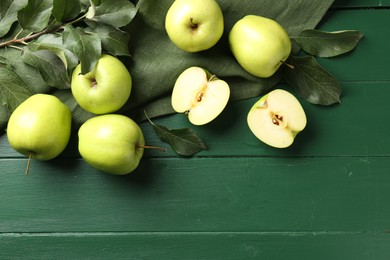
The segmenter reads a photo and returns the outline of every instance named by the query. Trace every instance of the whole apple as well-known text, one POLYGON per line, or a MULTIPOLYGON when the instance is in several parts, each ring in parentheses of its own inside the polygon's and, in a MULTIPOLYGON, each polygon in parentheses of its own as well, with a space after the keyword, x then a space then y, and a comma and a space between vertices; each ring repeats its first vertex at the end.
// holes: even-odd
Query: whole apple
POLYGON ((297 134, 303 130, 307 123, 306 115, 301 105, 294 95, 282 89, 275 89, 262 97, 253 105, 247 116, 247 120, 249 128, 258 139, 271 146, 278 148, 285 148, 291 146, 297 134))
POLYGON ((230 96, 230 88, 228 84, 203 68, 197 67, 190 67, 181 73, 177 79, 174 86, 171 98, 171 103, 174 110, 179 113, 187 113, 190 122, 195 125, 203 125, 212 121, 223 111, 227 104, 230 96))
POLYGON ((94 117, 86 121, 80 128, 78 132, 79 141, 78 146, 79 151, 83 159, 91 166, 99 170, 110 174, 119 175, 125 175, 135 170, 138 166, 143 154, 145 142, 143 134, 139 126, 131 119, 123 115, 115 114, 107 114, 94 117))
POLYGON ((81 65, 79 64, 74 70, 72 75, 71 88, 72 93, 78 104, 85 110, 95 114, 103 114, 115 112, 121 108, 127 101, 130 95, 132 87, 132 79, 130 73, 122 62, 117 58, 107 54, 103 54, 95 66, 93 70, 84 75, 81 74, 81 65))
POLYGON ((9 119, 7 127, 7 136, 10 144, 16 151, 33 159, 44 160, 49 160, 59 155, 66 147, 69 141, 71 133, 71 113, 68 107, 56 97, 48 94, 34 94, 23 102, 14 110, 9 119))
POLYGON ((249 73, 258 77, 267 78, 273 75, 289 56, 291 52, 291 41, 287 33, 281 25, 272 19, 254 15, 247 15, 235 23, 229 34, 229 46, 234 56, 240 65, 249 73))
POLYGON ((175 0, 169 9, 166 15, 165 26, 167 33, 172 42, 179 48, 187 52, 196 52, 205 50, 211 48, 218 42, 222 35, 224 30, 224 23, 223 14, 219 5, 215 0, 175 0))

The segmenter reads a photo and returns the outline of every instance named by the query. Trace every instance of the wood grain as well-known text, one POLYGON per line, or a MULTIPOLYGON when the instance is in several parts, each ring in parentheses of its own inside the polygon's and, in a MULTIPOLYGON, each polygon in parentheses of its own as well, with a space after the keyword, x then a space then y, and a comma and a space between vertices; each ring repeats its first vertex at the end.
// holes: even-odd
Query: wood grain
MULTIPOLYGON (((27 159, 11 149, 4 134, 0 138, 0 259, 250 259, 385 260, 390 259, 390 148, 390 140, 388 119, 390 88, 390 57, 388 21, 390 16, 390 1, 337 0, 319 25, 319 29, 330 31, 352 29, 362 31, 365 36, 354 51, 336 58, 317 60, 339 80, 342 88, 342 103, 329 107, 315 106, 301 100, 308 117, 308 126, 297 138, 293 147, 283 150, 268 147, 255 139, 246 125, 246 115, 256 98, 229 104, 227 110, 214 122, 203 127, 193 127, 182 114, 158 119, 156 123, 172 128, 191 127, 196 131, 210 148, 190 158, 179 157, 170 150, 166 152, 147 150, 137 171, 127 176, 111 176, 94 170, 81 159, 77 151, 77 136, 74 135, 67 149, 60 157, 48 162, 32 161, 29 177, 24 175, 27 159)), ((143 122, 142 126, 148 145, 168 146, 159 140, 148 123, 143 122)), ((278 87, 294 91, 281 83, 278 87)))

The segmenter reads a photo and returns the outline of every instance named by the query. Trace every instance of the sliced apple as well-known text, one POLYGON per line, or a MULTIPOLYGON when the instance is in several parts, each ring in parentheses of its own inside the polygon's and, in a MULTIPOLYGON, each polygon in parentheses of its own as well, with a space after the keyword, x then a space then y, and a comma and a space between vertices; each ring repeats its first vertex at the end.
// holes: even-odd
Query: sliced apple
POLYGON ((248 125, 253 134, 261 141, 271 146, 278 148, 285 148, 290 146, 293 142, 297 134, 304 129, 307 123, 306 115, 301 105, 294 95, 293 95, 287 91, 280 89, 275 89, 256 102, 248 113, 247 120, 248 125))
POLYGON ((203 125, 212 121, 223 111, 227 104, 230 96, 230 89, 228 84, 224 81, 211 74, 203 68, 197 67, 190 67, 180 74, 174 86, 171 99, 172 106, 176 112, 188 114, 189 121, 195 125, 203 125))

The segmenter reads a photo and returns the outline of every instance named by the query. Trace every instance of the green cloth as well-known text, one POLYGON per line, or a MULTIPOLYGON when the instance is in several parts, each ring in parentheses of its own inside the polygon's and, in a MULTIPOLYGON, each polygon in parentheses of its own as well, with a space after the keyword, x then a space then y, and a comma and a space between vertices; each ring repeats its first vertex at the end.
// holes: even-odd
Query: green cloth
MULTIPOLYGON (((225 31, 218 44, 209 50, 197 53, 187 53, 176 48, 167 36, 164 25, 165 15, 173 1, 144 0, 139 2, 139 13, 126 29, 130 34, 131 38, 129 48, 132 56, 127 65, 133 77, 133 90, 129 102, 121 111, 136 118, 142 117, 145 109, 150 117, 172 113, 172 109, 170 105, 170 96, 175 80, 182 71, 191 66, 200 66, 228 82, 231 88, 231 100, 239 100, 260 95, 274 86, 280 79, 279 74, 267 79, 261 79, 250 75, 241 68, 232 55, 228 46, 228 34, 234 23, 244 16, 250 14, 263 16, 274 19, 286 29, 290 36, 294 36, 303 30, 315 28, 335 0, 245 0, 241 1, 223 0, 218 1, 224 15, 225 31)), ((299 49, 295 45, 294 52, 299 49)))

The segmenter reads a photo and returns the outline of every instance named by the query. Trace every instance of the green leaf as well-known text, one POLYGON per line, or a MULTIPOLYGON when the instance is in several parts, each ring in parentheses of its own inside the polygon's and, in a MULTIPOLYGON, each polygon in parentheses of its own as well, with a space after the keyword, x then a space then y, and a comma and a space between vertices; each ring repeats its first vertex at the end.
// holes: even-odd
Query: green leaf
POLYGON ((198 136, 193 130, 189 128, 175 129, 170 129, 164 126, 154 124, 148 117, 148 119, 158 137, 163 141, 169 144, 172 148, 178 155, 185 156, 191 156, 203 150, 209 149, 206 146, 198 136))
MULTIPOLYGON (((8 121, 11 114, 11 112, 8 108, 8 107, 4 105, 0 105, 0 131, 4 129, 6 126, 8 121)), ((1 132, 0 134, 1 136, 1 132)))
POLYGON ((130 23, 136 14, 137 10, 133 3, 127 0, 101 0, 100 5, 96 6, 95 12, 94 16, 90 18, 92 20, 96 22, 107 24, 118 28, 126 25, 130 23))
POLYGON ((13 48, 9 48, 7 49, 0 49, 0 61, 4 64, 10 67, 24 82, 27 89, 32 93, 44 93, 48 92, 51 88, 43 79, 38 69, 32 66, 27 64, 21 59, 22 53, 21 51, 13 48))
POLYGON ((61 89, 70 88, 70 81, 67 75, 66 69, 63 63, 53 52, 45 50, 30 51, 29 49, 26 49, 22 56, 22 60, 26 63, 38 69, 43 78, 47 84, 53 87, 61 89))
POLYGON ((304 51, 312 55, 320 57, 332 57, 343 54, 350 51, 354 49, 362 37, 364 36, 361 32, 353 30, 348 30, 332 32, 325 32, 317 30, 312 29, 308 29, 301 32, 298 36, 293 38, 304 51))
POLYGON ((47 27, 50 19, 53 1, 54 0, 29 0, 27 6, 20 10, 17 15, 19 23, 23 29, 28 30, 35 32, 41 31, 47 27))
POLYGON ((52 13, 54 17, 55 17, 57 21, 68 21, 73 19, 76 18, 81 11, 81 4, 79 0, 53 0, 53 6, 52 13))
POLYGON ((77 56, 80 61, 81 65, 81 73, 85 74, 92 70, 100 57, 101 53, 101 42, 99 36, 93 33, 87 33, 83 29, 79 27, 75 28, 71 25, 67 25, 64 30, 63 35, 63 43, 66 48, 77 56))
POLYGON ((13 23, 17 21, 17 12, 26 6, 27 2, 27 0, 1 0, 0 3, 0 37, 2 37, 8 33, 13 23))
POLYGON ((85 29, 87 32, 91 32, 96 34, 100 39, 102 44, 102 48, 110 53, 115 56, 119 55, 128 56, 130 55, 128 45, 129 39, 129 35, 128 33, 109 25, 98 23, 92 22, 88 22, 89 27, 85 29))
POLYGON ((341 102, 340 98, 341 90, 338 81, 328 72, 321 66, 318 63, 315 58, 311 56, 297 57, 291 56, 287 62, 295 68, 285 68, 283 77, 286 81, 297 90, 299 94, 309 102, 313 104, 328 105, 341 102))
POLYGON ((63 46, 62 41, 62 36, 53 34, 46 34, 39 37, 36 41, 29 43, 28 48, 32 51, 43 50, 47 50, 52 52, 60 58, 64 65, 69 75, 71 75, 73 69, 77 66, 78 62, 78 58, 70 51, 63 46))
POLYGON ((17 106, 30 96, 31 94, 25 82, 14 72, 10 66, 0 65, 0 106, 5 106, 11 111, 15 110, 17 106))

